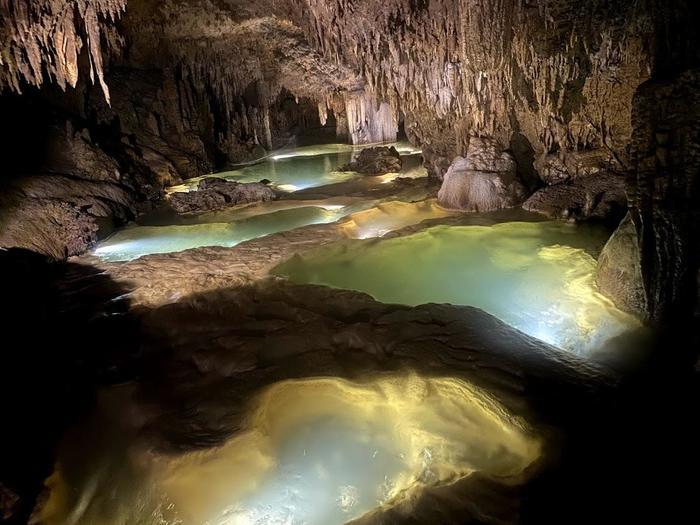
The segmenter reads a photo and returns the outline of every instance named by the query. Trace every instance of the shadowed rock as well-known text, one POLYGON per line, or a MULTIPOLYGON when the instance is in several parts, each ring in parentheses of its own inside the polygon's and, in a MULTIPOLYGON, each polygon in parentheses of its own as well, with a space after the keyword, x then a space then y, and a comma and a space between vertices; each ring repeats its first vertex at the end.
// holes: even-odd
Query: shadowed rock
POLYGON ((523 208, 529 211, 540 213, 554 219, 563 219, 580 220, 593 218, 603 220, 613 224, 617 223, 624 212, 627 204, 625 178, 609 173, 603 173, 579 178, 571 182, 548 186, 537 191, 523 203, 523 208))

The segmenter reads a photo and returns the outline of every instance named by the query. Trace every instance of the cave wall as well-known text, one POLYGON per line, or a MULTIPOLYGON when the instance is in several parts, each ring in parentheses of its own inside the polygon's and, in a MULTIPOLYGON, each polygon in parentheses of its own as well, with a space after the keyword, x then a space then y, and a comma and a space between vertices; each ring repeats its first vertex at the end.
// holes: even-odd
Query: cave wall
MULTIPOLYGON (((422 147, 429 172, 440 179, 455 157, 467 154, 472 137, 492 140, 515 157, 519 174, 530 192, 543 185, 554 187, 567 200, 581 192, 578 208, 585 217, 590 202, 606 202, 598 181, 613 180, 615 192, 627 190, 632 219, 638 234, 650 319, 665 319, 668 305, 690 302, 686 286, 694 272, 697 197, 695 105, 698 39, 694 25, 698 7, 688 0, 492 0, 386 0, 382 2, 351 0, 128 0, 74 0, 70 2, 2 0, 0 88, 33 97, 58 110, 52 122, 42 123, 57 142, 91 154, 74 155, 74 161, 45 166, 26 175, 64 174, 63 180, 23 190, 13 181, 12 203, 53 202, 65 217, 78 214, 82 239, 72 249, 63 242, 44 252, 73 254, 94 242, 98 219, 81 224, 85 214, 123 221, 160 196, 164 185, 258 155, 287 141, 291 129, 334 123, 338 139, 359 144, 394 138, 401 121, 409 140, 422 147), (90 205, 65 194, 71 180, 87 180, 114 185, 90 205), (94 177, 81 167, 86 157, 99 157, 104 154, 94 177), (565 192, 581 177, 588 184, 565 192)), ((571 206, 555 203, 553 215, 571 217, 571 206)), ((65 218, 47 238, 56 237, 75 221, 65 218)), ((8 219, 21 226, 36 214, 27 212, 8 219)), ((22 205, 5 206, 3 224, 8 225, 7 212, 22 205)), ((15 243, 24 230, 12 230, 15 243)), ((76 185, 73 196, 85 190, 76 185)))
POLYGON ((328 59, 344 63, 363 73, 369 91, 406 116, 406 133, 422 146, 435 175, 442 174, 452 157, 465 154, 470 136, 491 136, 509 148, 514 132, 524 135, 532 146, 541 164, 546 164, 546 154, 562 155, 575 150, 604 150, 605 156, 626 167, 630 163, 627 149, 631 138, 631 102, 637 86, 649 78, 654 60, 650 49, 654 28, 649 10, 633 0, 584 2, 574 0, 544 1, 497 0, 486 2, 456 0, 361 2, 350 0, 296 0, 298 25, 304 27, 308 38, 328 59))

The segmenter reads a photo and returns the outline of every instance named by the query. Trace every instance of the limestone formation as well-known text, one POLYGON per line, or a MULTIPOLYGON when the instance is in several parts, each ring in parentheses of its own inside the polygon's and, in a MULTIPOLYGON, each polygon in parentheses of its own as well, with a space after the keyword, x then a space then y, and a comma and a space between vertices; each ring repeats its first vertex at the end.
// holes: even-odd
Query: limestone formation
POLYGON ((547 186, 537 191, 526 200, 522 206, 526 210, 543 214, 552 219, 576 220, 595 219, 601 220, 613 226, 623 217, 627 207, 625 179, 619 175, 608 173, 602 173, 597 175, 584 176, 571 181, 547 186))
POLYGON ((367 175, 379 175, 389 173, 397 173, 401 171, 402 165, 402 160, 397 150, 393 147, 376 147, 363 149, 350 163, 340 168, 341 171, 353 171, 367 175))
POLYGON ((173 210, 180 214, 195 214, 218 210, 239 204, 274 200, 277 196, 274 190, 262 183, 240 183, 213 177, 209 177, 200 181, 197 190, 188 192, 174 193, 170 195, 168 201, 173 210))
POLYGON ((23 82, 38 87, 46 81, 56 82, 62 89, 76 86, 79 75, 79 59, 82 47, 87 47, 89 76, 91 81, 98 81, 105 98, 109 102, 110 96, 105 77, 102 45, 106 43, 106 52, 118 51, 122 40, 112 27, 126 8, 127 0, 50 0, 41 2, 32 0, 3 0, 0 5, 0 89, 7 87, 21 93, 23 82))
POLYGON ((123 177, 117 162, 106 154, 91 141, 88 133, 74 131, 70 125, 64 128, 52 129, 50 136, 51 151, 47 153, 51 170, 43 168, 35 175, 22 177, 12 181, 0 196, 0 247, 22 247, 59 259, 82 253, 114 225, 134 217, 139 209, 139 202, 144 198, 140 188, 134 188, 135 181, 129 177, 123 177))
POLYGON ((648 316, 647 303, 641 268, 641 255, 638 232, 629 212, 624 218, 617 229, 606 244, 599 258, 597 276, 597 283, 601 291, 613 301, 617 307, 644 319, 648 316))
POLYGON ((511 154, 500 150, 496 141, 472 137, 466 157, 456 157, 444 177, 438 196, 438 201, 442 206, 453 209, 484 212, 513 207, 519 204, 524 197, 524 189, 516 175, 516 164, 511 154))

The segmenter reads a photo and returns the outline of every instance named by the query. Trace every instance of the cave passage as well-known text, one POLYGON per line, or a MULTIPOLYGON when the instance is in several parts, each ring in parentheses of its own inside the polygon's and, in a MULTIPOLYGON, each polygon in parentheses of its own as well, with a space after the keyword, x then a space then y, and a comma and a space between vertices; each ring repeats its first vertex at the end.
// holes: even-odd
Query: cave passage
MULTIPOLYGON (((125 261, 156 253, 168 253, 206 246, 232 247, 242 242, 308 225, 331 223, 357 212, 375 207, 380 201, 366 190, 375 186, 390 183, 400 176, 412 179, 425 177, 426 173, 421 165, 420 150, 399 142, 396 146, 406 166, 401 172, 369 177, 350 171, 342 172, 337 169, 349 162, 358 148, 341 144, 328 144, 280 150, 265 160, 240 169, 214 175, 227 180, 241 182, 255 182, 266 180, 289 197, 278 201, 250 204, 188 217, 179 216, 162 208, 139 218, 137 222, 118 230, 97 245, 93 253, 104 261, 125 261), (311 189, 323 192, 325 198, 308 200, 300 190, 311 189), (362 194, 353 198, 344 195, 358 191, 362 194), (351 179, 356 179, 357 186, 352 183, 351 179), (348 181, 349 186, 340 184, 348 181)), ((385 206, 372 213, 357 217, 360 227, 354 223, 344 225, 349 235, 363 237, 374 236, 402 226, 419 222, 426 218, 448 215, 435 207, 418 205, 414 216, 398 203, 394 208, 385 206), (365 224, 377 216, 385 217, 375 227, 365 224)), ((169 192, 184 192, 195 190, 202 176, 170 188, 169 192)))
MULTIPOLYGON (((351 161, 353 153, 365 148, 346 144, 321 144, 281 149, 272 153, 261 161, 229 171, 213 174, 226 180, 244 183, 268 180, 272 187, 287 192, 292 192, 346 181, 358 175, 351 171, 338 171, 340 167, 351 161)), ((408 156, 420 155, 420 149, 413 147, 407 141, 393 144, 399 153, 408 156)), ((203 177, 189 178, 185 184, 170 187, 168 191, 188 191, 194 188, 203 177)), ((422 172, 412 176, 426 175, 422 172)))
POLYGON ((0 274, 4 279, 3 349, 0 353, 0 525, 523 525, 621 523, 700 523, 697 486, 684 480, 700 469, 699 434, 693 425, 700 395, 700 0, 0 0, 0 274))
POLYGON ((604 238, 604 233, 595 229, 548 221, 544 222, 506 222, 489 226, 438 226, 409 236, 392 239, 352 241, 322 248, 312 253, 296 257, 278 266, 273 272, 301 283, 315 283, 367 292, 382 302, 415 305, 432 302, 477 306, 500 318, 515 328, 555 346, 584 355, 602 347, 607 340, 639 325, 633 317, 616 309, 612 303, 598 292, 595 282, 596 261, 591 254, 604 238))

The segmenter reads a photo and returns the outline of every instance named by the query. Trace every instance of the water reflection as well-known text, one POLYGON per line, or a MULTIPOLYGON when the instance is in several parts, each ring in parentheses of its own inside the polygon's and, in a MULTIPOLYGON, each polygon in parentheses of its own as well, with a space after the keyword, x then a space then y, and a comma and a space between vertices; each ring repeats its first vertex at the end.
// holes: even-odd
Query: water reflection
MULTIPOLYGON (((70 438, 91 435, 89 429, 79 429, 66 440, 56 471, 49 481, 50 496, 39 517, 45 525, 92 524, 194 525, 204 523, 222 525, 340 525, 383 505, 393 506, 416 498, 423 487, 447 484, 478 471, 500 479, 519 475, 540 456, 540 441, 526 426, 480 389, 454 378, 424 378, 413 375, 384 375, 362 384, 337 378, 316 378, 276 382, 251 403, 231 438, 218 447, 181 453, 159 454, 141 440, 133 422, 145 416, 144 407, 130 407, 117 390, 101 408, 100 419, 93 422, 95 439, 89 447, 70 438)), ((219 419, 239 407, 223 405, 208 417, 219 419)), ((198 428, 192 428, 192 439, 197 442, 198 428)))
MULTIPOLYGON (((348 181, 358 175, 353 172, 345 172, 337 171, 340 167, 350 162, 353 155, 368 146, 356 146, 341 144, 328 144, 315 146, 306 146, 278 152, 255 163, 229 171, 221 172, 210 175, 238 182, 258 182, 264 179, 269 181, 274 188, 284 191, 291 192, 348 181)), ((420 150, 405 142, 392 144, 409 161, 420 156, 420 150)), ((195 188, 203 176, 187 180, 184 184, 168 188, 169 192, 189 191, 195 188)), ((425 176, 425 170, 407 170, 410 177, 425 176)), ((382 182, 391 181, 393 177, 382 179, 382 182)))
POLYGON ((231 247, 248 240, 307 225, 333 222, 353 211, 353 207, 339 205, 316 205, 299 207, 246 216, 239 220, 223 223, 182 224, 163 226, 143 226, 135 225, 121 229, 100 244, 92 253, 107 261, 120 261, 131 260, 145 255, 157 253, 170 253, 205 246, 218 246, 231 247))
POLYGON ((440 226, 406 237, 373 241, 354 241, 326 247, 304 257, 296 257, 276 268, 273 272, 298 282, 322 284, 367 292, 382 302, 414 305, 432 302, 477 306, 498 317, 519 330, 562 348, 583 354, 601 346, 606 340, 638 325, 635 319, 618 310, 598 292, 595 283, 596 260, 584 249, 601 242, 574 226, 555 222, 511 222, 487 226, 440 226))

